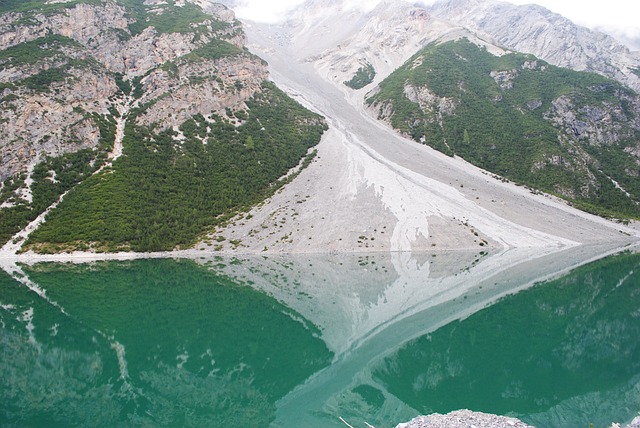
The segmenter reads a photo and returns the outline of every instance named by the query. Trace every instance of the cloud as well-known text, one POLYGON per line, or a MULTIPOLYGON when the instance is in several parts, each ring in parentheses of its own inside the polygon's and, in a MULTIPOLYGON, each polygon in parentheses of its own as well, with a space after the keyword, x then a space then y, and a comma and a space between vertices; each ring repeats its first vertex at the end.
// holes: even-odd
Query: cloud
MULTIPOLYGON (((640 15, 640 3, 636 0, 608 0, 604 2, 600 0, 506 0, 514 4, 525 4, 536 3, 564 16, 580 25, 606 32, 615 36, 622 41, 631 44, 634 40, 637 48, 637 42, 640 38, 640 26, 637 19, 640 15)), ((258 22, 275 23, 283 21, 287 13, 306 0, 238 0, 237 5, 234 9, 239 18, 258 22)), ((367 11, 374 8, 381 0, 344 0, 344 9, 359 8, 367 11)), ((421 4, 432 4, 436 0, 418 0, 421 4)))
POLYGON ((604 2, 600 0, 506 0, 512 3, 519 4, 536 3, 571 20, 576 24, 601 31, 611 35, 637 49, 640 38, 640 27, 637 22, 640 15, 640 2, 627 0, 608 0, 604 2))
MULTIPOLYGON (((306 0, 272 0, 268 2, 264 0, 240 0, 234 10, 236 14, 239 18, 260 22, 271 23, 275 23, 283 21, 287 13, 306 0)), ((342 8, 346 10, 353 9, 359 9, 367 11, 371 10, 382 0, 344 0, 342 8)))
POLYGON ((356 8, 368 11, 372 10, 382 0, 346 0, 344 4, 344 9, 352 9, 356 8))
POLYGON ((637 26, 631 27, 624 27, 600 26, 598 27, 593 27, 597 30, 607 34, 611 35, 618 40, 626 45, 633 50, 640 50, 640 30, 637 26))
POLYGON ((640 33, 640 29, 638 23, 638 16, 640 16, 640 3, 635 1, 625 0, 608 0, 604 2, 601 0, 506 0, 512 3, 519 4, 535 3, 543 6, 552 11, 560 14, 580 25, 592 28, 611 28, 624 29, 625 33, 633 32, 640 33))
POLYGON ((236 15, 240 18, 259 22, 274 23, 282 21, 286 15, 287 12, 304 2, 304 0, 280 0, 267 2, 264 0, 242 0, 238 2, 238 6, 234 8, 236 15))

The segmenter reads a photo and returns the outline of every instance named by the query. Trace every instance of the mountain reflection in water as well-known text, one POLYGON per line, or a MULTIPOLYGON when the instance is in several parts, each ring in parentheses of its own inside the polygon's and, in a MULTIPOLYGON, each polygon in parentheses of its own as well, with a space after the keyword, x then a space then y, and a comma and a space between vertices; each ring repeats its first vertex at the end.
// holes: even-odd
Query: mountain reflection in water
POLYGON ((631 419, 640 409, 640 255, 629 252, 597 260, 611 248, 578 247, 566 250, 515 249, 501 252, 240 257, 112 261, 72 264, 4 265, 7 274, 0 275, 0 425, 63 426, 89 423, 93 426, 342 426, 340 416, 355 426, 392 426, 420 414, 465 409, 517 416, 538 426, 584 426, 631 419))

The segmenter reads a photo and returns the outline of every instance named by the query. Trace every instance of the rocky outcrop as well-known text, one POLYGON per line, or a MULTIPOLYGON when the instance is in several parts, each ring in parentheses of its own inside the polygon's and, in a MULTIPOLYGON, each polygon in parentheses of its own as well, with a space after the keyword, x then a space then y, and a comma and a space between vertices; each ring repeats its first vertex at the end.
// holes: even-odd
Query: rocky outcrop
MULTIPOLYGON (((435 414, 427 416, 420 416, 407 423, 398 424, 396 428, 467 428, 471 427, 480 428, 535 428, 515 418, 507 417, 484 413, 474 412, 467 410, 459 410, 445 415, 435 414)), ((638 417, 624 427, 626 428, 640 428, 640 417, 638 417)), ((613 423, 610 428, 621 428, 620 423, 613 423)))
POLYGON ((553 101, 551 110, 545 114, 546 118, 554 123, 565 132, 578 140, 598 145, 609 145, 633 138, 633 132, 640 131, 640 117, 636 114, 629 114, 629 111, 640 112, 640 98, 618 92, 615 97, 623 103, 610 102, 600 105, 584 105, 577 108, 569 96, 562 96, 553 101))
POLYGON ((491 71, 490 75, 502 90, 511 89, 513 88, 513 80, 517 77, 518 73, 516 69, 505 71, 491 71))
POLYGON ((2 49, 39 39, 53 33, 75 40, 89 51, 87 54, 94 58, 111 71, 133 76, 143 75, 149 70, 168 61, 181 57, 214 37, 223 37, 229 42, 239 47, 243 46, 245 42, 243 34, 232 18, 232 12, 220 5, 216 6, 209 2, 200 2, 208 5, 206 10, 215 15, 216 20, 206 20, 193 26, 194 32, 160 32, 151 25, 138 34, 133 34, 129 28, 134 21, 123 6, 110 1, 106 1, 99 5, 81 3, 53 14, 33 14, 25 24, 23 14, 6 14, 0 24, 0 49, 2 49), (221 31, 213 24, 219 20, 228 24, 221 31), (204 37, 195 37, 195 29, 204 37))
POLYGON ((79 4, 71 8, 62 8, 59 12, 51 14, 43 14, 36 11, 27 15, 29 19, 24 21, 25 13, 9 13, 0 18, 0 49, 4 49, 46 36, 52 32, 74 39, 83 44, 102 45, 107 49, 109 44, 105 43, 105 39, 112 41, 117 41, 117 30, 129 33, 127 29, 130 22, 126 17, 124 7, 113 2, 107 2, 101 5, 79 4), (112 31, 105 32, 106 28, 112 31))
POLYGON ((34 90, 22 84, 27 79, 38 78, 38 73, 33 72, 62 68, 42 66, 43 70, 38 67, 32 70, 5 69, 13 78, 10 84, 2 90, 0 100, 0 142, 0 156, 3 161, 0 165, 0 180, 22 170, 29 164, 48 155, 57 156, 70 151, 97 147, 101 137, 97 122, 90 116, 93 112, 102 115, 107 114, 111 104, 109 100, 118 90, 113 78, 105 69, 97 65, 89 70, 85 68, 71 65, 63 61, 61 65, 65 68, 63 81, 52 82, 47 91, 34 90))
POLYGON ((477 412, 472 412, 468 410, 459 410, 445 415, 434 414, 427 416, 420 416, 407 423, 398 424, 396 428, 467 428, 471 427, 482 428, 534 428, 515 418, 512 418, 477 412))
POLYGON ((436 113, 441 114, 451 115, 455 114, 456 100, 452 98, 444 97, 440 97, 432 91, 427 86, 418 87, 408 84, 404 88, 404 94, 408 100, 419 105, 422 110, 427 113, 430 114, 436 113))
MULTIPOLYGON (((151 25, 133 32, 136 16, 122 5, 112 1, 87 4, 80 3, 70 7, 63 5, 57 10, 42 12, 8 13, 0 16, 0 51, 17 52, 25 46, 48 53, 35 59, 7 56, 0 64, 0 180, 4 180, 49 154, 55 156, 85 148, 97 148, 101 139, 113 137, 105 133, 105 125, 113 128, 115 120, 113 114, 126 95, 118 85, 118 76, 131 87, 136 86, 140 105, 146 104, 145 114, 138 119, 139 124, 163 123, 163 127, 178 125, 195 113, 206 114, 223 112, 226 107, 243 109, 244 101, 253 95, 267 75, 266 67, 261 61, 249 55, 226 55, 215 61, 197 61, 185 59, 195 50, 219 39, 236 47, 241 54, 246 39, 232 11, 209 0, 195 0, 196 4, 212 17, 190 24, 193 31, 169 31, 151 25), (160 67, 173 62, 178 72, 175 76, 160 67), (145 75, 144 83, 138 81, 145 75)), ((147 0, 146 4, 153 14, 171 13, 162 9, 167 3, 147 0)))
POLYGON ((451 26, 435 19, 423 7, 403 2, 381 2, 371 11, 354 8, 347 4, 340 5, 335 2, 330 10, 314 3, 306 4, 295 12, 296 21, 305 23, 294 28, 294 41, 307 51, 316 52, 306 59, 314 63, 319 70, 331 80, 340 84, 351 79, 363 63, 372 65, 376 73, 375 83, 379 82, 418 50, 427 42, 432 40, 451 30, 451 26), (334 37, 341 37, 337 41, 334 37))
POLYGON ((138 124, 147 126, 154 125, 160 130, 177 126, 196 114, 209 115, 213 113, 224 116, 226 109, 239 110, 246 109, 245 101, 260 89, 260 85, 268 76, 263 62, 255 57, 248 56, 241 58, 224 58, 217 60, 186 61, 180 62, 172 72, 161 69, 156 70, 143 80, 142 85, 144 92, 141 103, 152 103, 136 120, 138 124))
POLYGON ((580 71, 592 71, 615 79, 638 91, 640 87, 640 77, 633 71, 640 66, 640 53, 631 51, 611 36, 576 25, 571 21, 540 6, 531 4, 518 6, 506 2, 491 0, 442 0, 429 7, 428 11, 435 17, 444 21, 467 28, 481 36, 493 39, 498 45, 520 52, 530 53, 552 64, 580 71))

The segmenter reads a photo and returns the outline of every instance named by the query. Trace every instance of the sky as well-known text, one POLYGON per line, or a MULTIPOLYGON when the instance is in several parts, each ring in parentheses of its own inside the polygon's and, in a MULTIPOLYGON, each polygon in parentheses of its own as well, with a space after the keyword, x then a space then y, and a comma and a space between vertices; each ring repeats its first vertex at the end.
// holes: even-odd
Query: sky
MULTIPOLYGON (((543 6, 552 11, 560 14, 568 18, 577 24, 606 32, 615 36, 623 42, 635 42, 635 48, 640 49, 640 1, 636 0, 505 0, 515 4, 522 4, 535 3, 543 6)), ((237 0, 240 5, 235 9, 238 17, 263 22, 275 22, 288 10, 303 2, 305 0, 237 0)), ((348 0, 349 2, 367 7, 376 4, 378 0, 348 0)), ((426 0, 425 3, 432 3, 434 0, 426 0)))

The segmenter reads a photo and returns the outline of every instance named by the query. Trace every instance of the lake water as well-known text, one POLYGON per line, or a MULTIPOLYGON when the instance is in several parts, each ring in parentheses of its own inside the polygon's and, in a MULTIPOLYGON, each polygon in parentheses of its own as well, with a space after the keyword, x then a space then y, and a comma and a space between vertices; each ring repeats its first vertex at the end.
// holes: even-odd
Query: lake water
POLYGON ((640 255, 630 252, 599 258, 607 248, 581 248, 555 252, 527 249, 498 252, 406 254, 243 257, 106 261, 77 264, 44 263, 28 265, 6 263, 0 277, 0 426, 57 426, 344 427, 341 417, 355 427, 393 427, 420 414, 443 413, 462 408, 518 417, 539 427, 598 427, 628 421, 640 412, 640 255))

